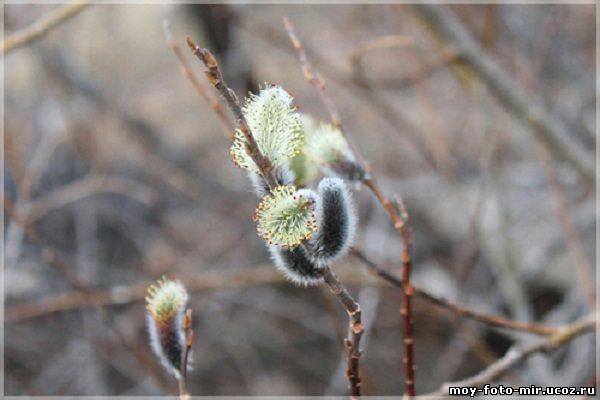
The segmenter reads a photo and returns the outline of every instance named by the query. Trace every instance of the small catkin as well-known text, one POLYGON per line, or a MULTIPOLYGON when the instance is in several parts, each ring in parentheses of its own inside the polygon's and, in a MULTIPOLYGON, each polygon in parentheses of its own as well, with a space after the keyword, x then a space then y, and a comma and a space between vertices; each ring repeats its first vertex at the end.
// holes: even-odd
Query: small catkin
POLYGON ((151 348, 166 370, 176 377, 180 377, 180 364, 182 351, 185 345, 185 333, 183 327, 183 320, 189 296, 185 288, 180 281, 168 279, 164 276, 155 284, 149 287, 146 299, 147 319, 147 327, 150 339, 151 348))

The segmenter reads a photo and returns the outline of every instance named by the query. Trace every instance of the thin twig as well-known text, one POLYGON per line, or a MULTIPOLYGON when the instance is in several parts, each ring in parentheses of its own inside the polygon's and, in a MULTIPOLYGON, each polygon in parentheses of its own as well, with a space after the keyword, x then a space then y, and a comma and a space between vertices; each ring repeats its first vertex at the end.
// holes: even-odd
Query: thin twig
POLYGON ((592 269, 586 257, 581 238, 577 230, 573 221, 573 217, 568 205, 564 188, 559 180, 550 151, 544 143, 538 141, 538 155, 543 168, 549 180, 550 187, 554 200, 554 205, 555 213, 563 234, 568 251, 573 259, 573 262, 578 279, 589 305, 593 308, 595 304, 596 298, 594 284, 594 280, 590 272, 592 269))
POLYGON ((396 221, 394 225, 398 232, 402 242, 402 278, 403 300, 401 306, 401 314, 403 317, 403 339, 405 347, 404 364, 406 376, 406 394, 409 398, 415 396, 414 377, 414 341, 412 332, 413 328, 413 322, 411 310, 411 303, 413 291, 410 281, 410 275, 412 264, 411 252, 412 244, 411 234, 407 228, 408 214, 401 198, 396 195, 396 202, 400 211, 400 218, 396 221))
POLYGON ((274 189, 278 185, 277 180, 272 173, 273 167, 271 161, 261 153, 243 113, 238 99, 234 91, 227 86, 225 82, 216 59, 208 49, 201 48, 195 44, 193 40, 188 37, 187 43, 193 54, 203 62, 207 69, 205 73, 209 81, 219 92, 226 101, 235 118, 236 122, 245 138, 246 142, 246 151, 256 165, 270 189, 274 189))
POLYGON ((42 37, 55 27, 76 15, 90 5, 91 1, 86 0, 71 4, 67 4, 60 7, 48 14, 44 16, 29 26, 6 37, 3 44, 0 54, 8 54, 9 52, 26 45, 42 37))
POLYGON ((180 375, 178 380, 179 386, 179 396, 180 400, 189 400, 190 396, 187 384, 187 380, 188 360, 193 341, 192 318, 192 310, 187 308, 183 321, 183 325, 185 344, 182 350, 180 365, 180 375))
POLYGON ((360 348, 360 340, 364 331, 364 328, 361 321, 361 309, 359 304, 355 301, 330 268, 324 268, 323 273, 323 277, 325 282, 333 293, 345 307, 349 317, 349 324, 348 337, 344 341, 347 351, 347 364, 346 375, 348 379, 351 398, 357 398, 361 396, 361 381, 359 373, 359 362, 361 353, 360 348))
POLYGON ((359 153, 353 143, 347 135, 334 103, 327 94, 325 89, 326 85, 325 81, 321 75, 313 68, 308 59, 303 45, 295 33, 295 29, 292 23, 287 16, 284 16, 284 23, 289 36, 298 55, 302 70, 306 80, 315 87, 320 98, 330 116, 332 125, 339 129, 346 138, 352 152, 357 160, 362 163, 362 159, 359 153))
MULTIPOLYGON (((463 317, 475 320, 491 326, 545 336, 555 334, 558 328, 532 323, 525 323, 513 320, 500 316, 477 311, 471 309, 450 300, 435 295, 422 288, 411 283, 412 290, 415 294, 432 303, 438 306, 449 310, 463 317)), ((355 248, 350 252, 353 256, 364 263, 372 273, 393 285, 402 288, 403 283, 401 278, 381 268, 367 257, 363 252, 355 248)))
POLYGON ((463 380, 455 382, 444 383, 437 391, 426 395, 423 397, 436 397, 449 395, 449 387, 478 387, 486 383, 494 381, 513 369, 513 367, 524 361, 532 355, 538 353, 549 353, 568 343, 577 337, 587 332, 593 331, 597 322, 595 315, 591 314, 561 329, 554 334, 547 338, 538 340, 530 344, 515 346, 509 349, 505 355, 482 371, 473 376, 463 380))
POLYGON ((211 92, 207 90, 192 71, 180 47, 175 40, 171 31, 168 21, 166 19, 163 23, 164 33, 167 40, 178 60, 180 65, 181 72, 192 84, 198 94, 205 99, 211 108, 215 113, 221 122, 224 132, 229 139, 233 139, 234 131, 232 126, 221 104, 215 96, 211 92))

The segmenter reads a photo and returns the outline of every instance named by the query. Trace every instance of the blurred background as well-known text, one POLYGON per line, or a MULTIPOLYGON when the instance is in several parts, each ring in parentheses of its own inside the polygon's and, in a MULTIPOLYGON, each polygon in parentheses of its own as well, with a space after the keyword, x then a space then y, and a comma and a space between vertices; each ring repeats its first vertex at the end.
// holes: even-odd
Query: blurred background
MULTIPOLYGON (((194 368, 188 380, 193 395, 345 395, 343 337, 347 324, 346 313, 325 288, 298 288, 283 280, 271 264, 251 219, 257 201, 243 172, 234 166, 228 154, 229 141, 217 116, 184 76, 163 32, 163 20, 168 18, 173 36, 203 85, 205 81, 200 63, 188 53, 185 36, 212 50, 222 65, 226 79, 241 97, 266 82, 280 84, 294 95, 297 108, 325 121, 329 118, 315 90, 305 80, 281 18, 289 15, 314 67, 321 73, 346 129, 388 195, 401 194, 409 211, 414 239, 413 282, 430 291, 481 311, 557 326, 589 313, 595 279, 595 191, 593 175, 582 173, 581 163, 593 166, 595 142, 595 5, 504 5, 436 6, 434 11, 406 5, 92 5, 37 40, 5 55, 4 193, 5 393, 9 395, 176 395, 177 383, 161 369, 148 348, 143 297, 147 286, 164 274, 179 278, 189 288, 194 316, 194 368), (478 57, 499 67, 524 101, 516 104, 465 61, 461 46, 431 15, 452 19, 476 44, 478 57), (541 139, 547 130, 558 132, 563 140, 550 145, 541 139)), ((435 390, 442 382, 469 377, 503 355, 510 346, 532 337, 460 318, 415 297, 414 316, 417 393, 435 390)), ((365 330, 362 365, 365 395, 402 395, 403 388, 400 290, 373 276, 357 261, 348 256, 333 267, 362 305, 365 330)), ((595 370, 595 342, 592 334, 579 338, 551 356, 534 356, 502 379, 514 385, 593 385, 595 370)), ((383 268, 399 274, 401 245, 386 214, 367 189, 354 188, 360 222, 356 245, 383 268)), ((59 7, 51 5, 5 5, 5 36, 18 32, 59 7)))

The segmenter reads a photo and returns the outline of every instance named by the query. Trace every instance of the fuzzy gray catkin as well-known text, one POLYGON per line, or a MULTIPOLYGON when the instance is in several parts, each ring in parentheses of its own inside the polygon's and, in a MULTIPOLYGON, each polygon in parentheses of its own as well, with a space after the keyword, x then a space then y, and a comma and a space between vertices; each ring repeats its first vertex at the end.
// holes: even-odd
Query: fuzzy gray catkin
POLYGON ((319 284, 322 280, 320 271, 306 254, 304 248, 299 246, 293 249, 284 248, 273 245, 268 246, 272 260, 279 271, 288 279, 297 285, 306 286, 313 286, 319 284))
POLYGON ((357 221, 353 202, 350 193, 343 180, 339 178, 324 178, 318 185, 318 195, 316 205, 317 231, 308 242, 311 258, 317 267, 327 265, 345 255, 348 251, 353 242, 357 221))
POLYGON ((277 268, 289 279, 296 284, 307 286, 319 284, 322 280, 320 271, 323 267, 344 256, 352 244, 357 222, 353 202, 349 192, 343 180, 338 178, 325 178, 320 182, 317 193, 307 190, 303 191, 315 200, 316 206, 317 230, 303 246, 299 246, 291 249, 272 245, 268 249, 277 268))

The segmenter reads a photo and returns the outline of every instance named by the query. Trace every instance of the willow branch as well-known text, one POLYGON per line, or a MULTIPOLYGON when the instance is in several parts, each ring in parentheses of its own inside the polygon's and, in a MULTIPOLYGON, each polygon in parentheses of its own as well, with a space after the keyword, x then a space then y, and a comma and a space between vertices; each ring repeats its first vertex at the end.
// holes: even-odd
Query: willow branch
MULTIPOLYGON (((413 293, 434 304, 435 305, 448 310, 462 317, 472 319, 488 325, 500 328, 524 332, 532 334, 545 336, 555 334, 558 328, 548 326, 534 323, 526 323, 517 321, 497 315, 476 311, 462 305, 451 300, 435 295, 424 289, 411 283, 413 293)), ((401 278, 383 269, 368 258, 363 252, 355 248, 351 251, 353 256, 365 264, 370 271, 375 275, 393 285, 402 288, 404 283, 401 278)))
POLYGON ((273 167, 270 159, 262 154, 257 144, 243 113, 238 99, 233 90, 228 87, 225 82, 216 59, 208 49, 202 48, 196 45, 192 39, 188 37, 187 44, 194 55, 203 62, 207 69, 205 73, 209 81, 219 92, 226 101, 233 114, 238 126, 246 141, 246 151, 257 167, 270 189, 274 189, 278 184, 273 172, 273 167))
POLYGON ((91 2, 88 0, 75 3, 63 5, 50 13, 44 16, 29 26, 8 36, 4 40, 3 45, 0 54, 6 54, 18 48, 26 45, 42 37, 54 28, 76 15, 89 6, 91 2))
POLYGON ((597 322, 595 315, 591 314, 559 330, 554 334, 547 338, 541 339, 529 344, 514 346, 508 350, 505 355, 482 371, 473 376, 460 381, 444 383, 437 391, 423 396, 435 398, 448 395, 450 387, 479 387, 486 383, 494 381, 513 369, 517 365, 521 363, 531 356, 538 353, 548 354, 565 345, 584 333, 593 331, 597 322))
POLYGON ((347 362, 346 375, 349 382, 349 389, 351 398, 357 398, 361 396, 361 381, 359 373, 359 362, 361 353, 360 348, 360 341, 364 331, 364 327, 361 320, 361 309, 359 304, 355 301, 330 268, 323 269, 323 277, 325 282, 333 293, 345 307, 349 318, 349 324, 348 337, 344 341, 347 351, 347 362))

